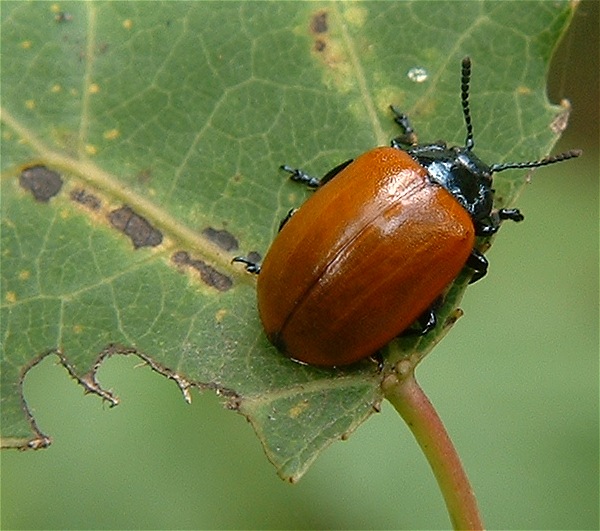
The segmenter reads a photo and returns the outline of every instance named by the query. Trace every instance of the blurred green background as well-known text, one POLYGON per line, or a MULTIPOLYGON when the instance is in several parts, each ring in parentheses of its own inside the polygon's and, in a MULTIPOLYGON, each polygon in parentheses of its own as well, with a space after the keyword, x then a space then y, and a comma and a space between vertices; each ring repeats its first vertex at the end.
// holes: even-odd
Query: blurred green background
MULTIPOLYGON (((491 272, 486 280, 469 289, 462 305, 466 315, 420 368, 418 378, 443 418, 470 475, 487 526, 491 529, 598 529, 598 272, 599 90, 598 1, 583 1, 553 63, 549 91, 552 102, 568 97, 573 105, 570 126, 555 151, 578 147, 586 152, 580 160, 538 171, 517 204, 526 215, 526 223, 505 225, 490 254, 491 272)), ((96 397, 86 396, 53 359, 46 359, 26 380, 26 395, 41 428, 55 439, 49 450, 36 452, 4 451, 1 457, 1 524, 3 529, 263 528, 332 529, 444 528, 449 526, 442 500, 429 468, 407 428, 388 403, 347 441, 328 448, 298 485, 282 483, 264 456, 255 436, 243 417, 224 410, 215 395, 195 393, 192 406, 186 405, 174 384, 139 366, 137 359, 111 359, 100 369, 99 380, 123 399, 120 406, 110 410, 96 397)))

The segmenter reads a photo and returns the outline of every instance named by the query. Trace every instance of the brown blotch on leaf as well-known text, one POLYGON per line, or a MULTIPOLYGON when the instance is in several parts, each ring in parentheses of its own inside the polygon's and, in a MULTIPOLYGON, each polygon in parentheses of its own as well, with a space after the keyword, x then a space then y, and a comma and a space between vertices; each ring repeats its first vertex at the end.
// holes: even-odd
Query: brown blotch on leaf
POLYGON ((74 201, 81 204, 87 208, 96 211, 100 209, 102 203, 100 199, 96 196, 94 194, 90 193, 83 189, 73 189, 70 194, 70 198, 74 201))
POLYGON ((184 251, 177 251, 177 252, 173 254, 171 258, 173 262, 174 263, 179 266, 184 266, 189 264, 190 258, 188 253, 184 251))
POLYGON ((154 227, 144 218, 136 213, 128 206, 123 206, 121 208, 111 211, 109 215, 109 221, 116 229, 122 232, 131 239, 133 244, 136 249, 146 246, 158 246, 162 241, 163 237, 161 232, 154 227))
POLYGON ((316 38, 314 47, 315 51, 320 52, 324 51, 326 47, 326 43, 324 40, 320 39, 317 39, 316 38))
POLYGON ((551 131, 555 134, 561 134, 567 127, 569 119, 571 108, 569 101, 564 98, 560 103, 562 109, 555 117, 551 123, 550 126, 551 131))
POLYGON ((230 277, 220 272, 202 260, 198 259, 193 259, 186 251, 178 251, 171 256, 172 262, 181 267, 187 266, 195 269, 200 275, 201 280, 206 284, 220 291, 227 291, 232 287, 233 283, 230 277))
POLYGON ((202 232, 202 234, 223 250, 228 251, 237 250, 239 246, 237 239, 229 232, 225 230, 219 230, 212 227, 206 227, 202 232))
POLYGON ((19 181, 21 187, 31 192, 35 199, 40 202, 47 202, 53 197, 58 194, 61 189, 63 182, 58 173, 49 169, 45 166, 41 165, 36 165, 23 170, 20 176, 19 181))
POLYGON ((323 10, 318 12, 311 18, 310 27, 311 31, 315 33, 324 33, 328 31, 328 20, 327 22, 328 15, 327 11, 323 10))

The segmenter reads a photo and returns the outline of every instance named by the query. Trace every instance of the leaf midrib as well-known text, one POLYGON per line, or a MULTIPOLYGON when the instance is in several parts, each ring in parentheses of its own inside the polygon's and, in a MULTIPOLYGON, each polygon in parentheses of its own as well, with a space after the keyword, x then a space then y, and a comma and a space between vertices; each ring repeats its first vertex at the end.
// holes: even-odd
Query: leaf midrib
MULTIPOLYGON (((4 107, 0 107, 0 120, 10 127, 38 154, 40 161, 62 171, 76 175, 80 179, 113 199, 129 206, 138 214, 148 219, 172 240, 174 245, 194 250, 194 254, 200 255, 212 263, 230 271, 236 271, 231 265, 231 256, 174 217, 167 213, 164 209, 121 184, 116 177, 84 157, 78 159, 53 151, 16 118, 4 107)), ((168 244, 168 249, 172 250, 168 244)))

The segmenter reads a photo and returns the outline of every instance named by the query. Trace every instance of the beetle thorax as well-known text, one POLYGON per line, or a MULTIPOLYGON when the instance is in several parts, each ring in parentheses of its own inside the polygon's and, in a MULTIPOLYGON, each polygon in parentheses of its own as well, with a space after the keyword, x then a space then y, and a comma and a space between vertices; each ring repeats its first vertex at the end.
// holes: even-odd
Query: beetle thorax
POLYGON ((453 147, 449 148, 443 143, 428 145, 416 146, 408 150, 419 163, 427 169, 431 181, 447 189, 469 213, 475 222, 488 218, 493 206, 492 176, 490 167, 479 159, 473 152, 465 147, 453 147))

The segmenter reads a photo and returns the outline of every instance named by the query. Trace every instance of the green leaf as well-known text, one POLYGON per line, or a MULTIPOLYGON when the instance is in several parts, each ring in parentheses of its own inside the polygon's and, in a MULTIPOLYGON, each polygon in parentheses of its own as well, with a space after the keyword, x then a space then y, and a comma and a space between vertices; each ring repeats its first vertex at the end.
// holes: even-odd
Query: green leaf
MULTIPOLYGON (((468 53, 473 59, 472 106, 477 153, 484 161, 529 160, 547 154, 559 134, 568 110, 550 105, 545 97, 545 77, 551 53, 572 14, 568 2, 403 2, 399 3, 225 2, 31 2, 4 2, 2 12, 2 388, 2 446, 39 448, 49 443, 24 402, 22 383, 28 369, 52 353, 86 389, 115 404, 119 400, 95 380, 98 365, 110 355, 136 355, 160 373, 174 380, 189 400, 189 388, 213 389, 250 420, 281 477, 296 481, 324 447, 351 432, 377 408, 382 398, 378 368, 371 360, 343 370, 324 370, 299 365, 282 357, 264 338, 255 308, 254 278, 230 259, 254 250, 264 255, 283 215, 309 195, 278 172, 281 163, 302 167, 316 176, 375 145, 386 144, 397 134, 387 106, 392 103, 410 114, 421 139, 463 143, 465 136, 459 101, 460 59, 468 53)), ((443 330, 425 339, 396 342, 390 360, 413 355, 417 363, 440 338, 443 330)), ((510 204, 524 180, 524 172, 506 172, 495 182, 500 204, 510 204)), ((465 284, 460 278, 447 299, 441 316, 453 316, 465 284)))

